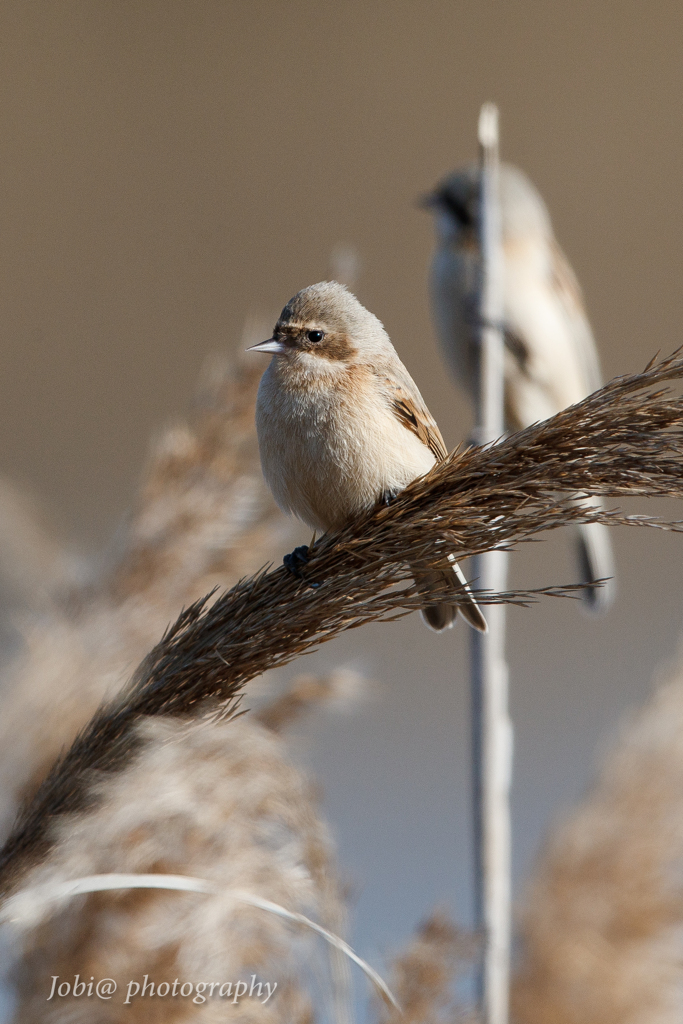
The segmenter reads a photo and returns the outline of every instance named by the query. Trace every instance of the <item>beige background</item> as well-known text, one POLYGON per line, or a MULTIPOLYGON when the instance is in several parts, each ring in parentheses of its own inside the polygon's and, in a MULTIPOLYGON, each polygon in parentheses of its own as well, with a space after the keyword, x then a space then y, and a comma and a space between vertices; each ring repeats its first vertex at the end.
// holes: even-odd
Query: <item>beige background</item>
MULTIPOLYGON (((657 350, 668 352, 682 342, 683 108, 681 82, 682 7, 672 2, 524 2, 493 0, 363 3, 154 0, 8 0, 0 6, 0 469, 36 492, 60 534, 93 552, 110 537, 128 505, 153 427, 185 409, 205 354, 237 345, 245 316, 256 310, 272 315, 301 287, 330 274, 329 253, 340 241, 357 247, 363 264, 357 294, 385 323, 451 445, 467 433, 470 411, 445 377, 430 325, 426 277, 432 242, 431 223, 413 202, 445 172, 474 155, 475 120, 483 99, 500 103, 504 155, 527 170, 548 201, 557 233, 584 286, 606 376, 640 369, 657 350)), ((450 904, 465 921, 470 911, 467 756, 468 728, 465 630, 436 639, 414 617, 399 625, 374 627, 330 645, 310 665, 342 660, 378 679, 378 689, 360 715, 319 720, 302 730, 301 754, 325 784, 327 810, 357 896, 354 942, 371 959, 402 939, 436 902, 450 904)), ((620 597, 609 619, 589 622, 572 603, 549 602, 511 615, 512 708, 516 725, 515 878, 521 886, 543 831, 581 793, 618 715, 646 698, 654 668, 675 649, 681 618, 683 538, 623 529, 615 538, 620 569, 620 597)), ((512 581, 519 585, 565 582, 573 574, 566 537, 515 554, 512 581)))

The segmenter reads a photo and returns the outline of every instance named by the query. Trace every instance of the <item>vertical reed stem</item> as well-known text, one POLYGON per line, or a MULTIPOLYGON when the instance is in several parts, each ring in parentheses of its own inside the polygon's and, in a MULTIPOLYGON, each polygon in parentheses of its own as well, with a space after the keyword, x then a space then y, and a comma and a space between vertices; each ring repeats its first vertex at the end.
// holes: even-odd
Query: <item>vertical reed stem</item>
MULTIPOLYGON (((510 947, 510 815, 509 800, 512 752, 512 729, 508 714, 508 672, 505 656, 505 606, 495 604, 487 609, 489 632, 485 635, 472 631, 471 646, 473 802, 475 858, 475 917, 484 938, 484 959, 477 984, 484 1024, 507 1024, 510 947)), ((478 129, 481 158, 481 202, 479 222, 481 261, 479 388, 476 415, 476 440, 483 445, 494 441, 504 433, 503 351, 503 252, 499 193, 498 110, 493 104, 483 104, 478 129)), ((497 592, 506 589, 507 552, 493 551, 476 558, 472 575, 478 587, 497 592)))

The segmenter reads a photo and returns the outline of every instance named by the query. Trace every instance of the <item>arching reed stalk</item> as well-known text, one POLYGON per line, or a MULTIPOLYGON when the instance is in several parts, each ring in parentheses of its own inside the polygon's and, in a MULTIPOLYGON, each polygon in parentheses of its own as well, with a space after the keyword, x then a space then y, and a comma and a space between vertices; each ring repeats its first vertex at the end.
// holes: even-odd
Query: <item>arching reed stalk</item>
MULTIPOLYGON (((283 665, 346 630, 374 620, 396 617, 418 607, 425 600, 413 587, 404 559, 436 566, 446 550, 459 558, 519 542, 570 523, 596 521, 676 529, 679 525, 576 505, 581 494, 683 497, 683 400, 659 386, 683 377, 683 358, 677 353, 638 374, 617 378, 576 406, 487 448, 458 449, 430 474, 414 482, 388 507, 378 507, 337 534, 324 537, 313 548, 304 581, 279 568, 255 574, 216 599, 213 592, 186 609, 139 667, 127 688, 101 708, 52 770, 20 817, 0 856, 0 883, 4 892, 12 891, 25 868, 40 859, 53 845, 52 823, 57 817, 89 807, 95 799, 91 780, 124 767, 144 742, 137 725, 148 716, 190 717, 235 715, 244 683, 268 669, 283 665)), ((478 595, 482 603, 527 602, 542 592, 567 596, 575 587, 478 595)))

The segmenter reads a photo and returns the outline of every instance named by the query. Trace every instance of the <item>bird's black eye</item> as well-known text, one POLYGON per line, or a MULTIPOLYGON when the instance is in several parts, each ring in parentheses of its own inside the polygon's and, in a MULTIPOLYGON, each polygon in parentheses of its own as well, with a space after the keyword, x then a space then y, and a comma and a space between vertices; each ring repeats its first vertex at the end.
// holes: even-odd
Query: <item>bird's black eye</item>
POLYGON ((320 330, 307 330, 307 336, 308 340, 314 343, 318 343, 323 340, 324 336, 324 332, 320 330))
POLYGON ((470 228, 474 226, 475 222, 471 212, 465 204, 447 191, 443 191, 440 195, 440 200, 443 205, 460 225, 464 228, 470 228))

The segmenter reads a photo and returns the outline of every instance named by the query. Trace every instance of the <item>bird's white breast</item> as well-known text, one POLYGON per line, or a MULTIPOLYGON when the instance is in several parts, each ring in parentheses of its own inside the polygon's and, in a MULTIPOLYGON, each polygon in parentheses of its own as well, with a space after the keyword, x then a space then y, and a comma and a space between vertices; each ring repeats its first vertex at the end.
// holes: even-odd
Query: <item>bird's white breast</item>
POLYGON ((528 355, 523 371, 511 358, 507 367, 506 394, 509 410, 518 426, 525 426, 533 422, 543 420, 585 397, 593 388, 587 379, 580 353, 586 344, 593 345, 589 326, 582 308, 569 309, 554 284, 552 272, 552 252, 543 240, 525 239, 506 246, 505 279, 505 325, 521 339, 528 355))
POLYGON ((395 417, 373 371, 368 366, 328 361, 314 355, 299 355, 295 364, 286 358, 274 357, 262 378, 257 399, 256 421, 263 472, 280 508, 296 515, 313 528, 322 531, 340 526, 372 505, 386 492, 398 492, 412 480, 428 471, 436 461, 430 450, 395 417))

